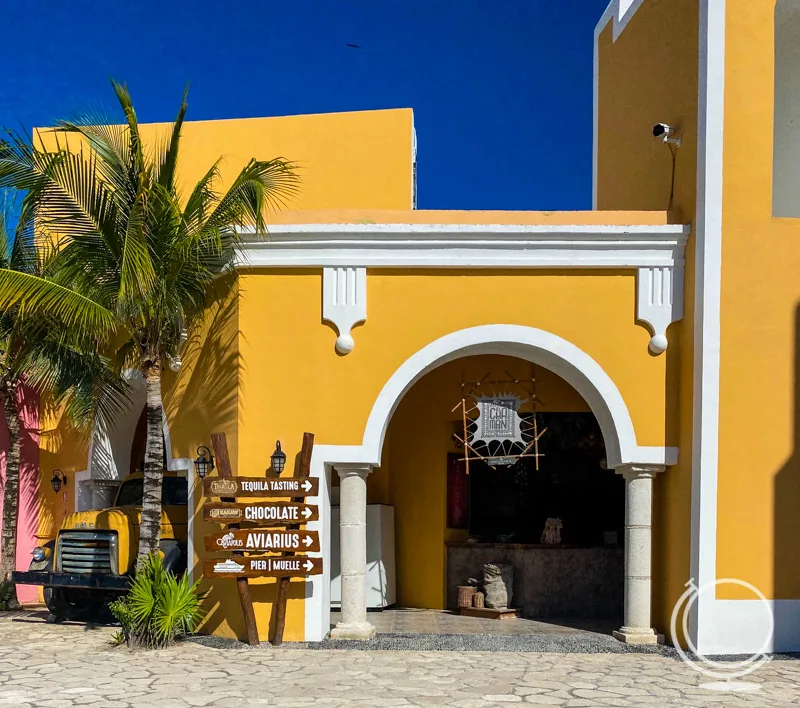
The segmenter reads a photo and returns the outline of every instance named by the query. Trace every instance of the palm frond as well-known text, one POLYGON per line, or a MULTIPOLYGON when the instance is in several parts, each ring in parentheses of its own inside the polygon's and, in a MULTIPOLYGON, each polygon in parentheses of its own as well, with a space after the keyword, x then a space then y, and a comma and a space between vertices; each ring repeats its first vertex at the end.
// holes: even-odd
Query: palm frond
POLYGON ((173 186, 179 151, 180 137, 185 115, 188 107, 187 101, 188 91, 188 84, 185 89, 180 107, 176 118, 173 124, 169 139, 165 148, 160 154, 157 178, 157 183, 163 187, 170 188, 173 186))
POLYGON ((266 161, 251 160, 241 171, 208 219, 207 225, 212 231, 233 226, 253 226, 258 231, 264 231, 264 218, 267 210, 280 208, 287 204, 287 200, 298 191, 299 183, 294 164, 282 158, 266 161))
POLYGON ((62 285, 38 276, 7 269, 0 269, 0 310, 18 306, 20 317, 34 317, 38 315, 45 314, 62 322, 65 326, 82 328, 100 337, 106 336, 114 326, 116 321, 113 313, 94 301, 62 285))

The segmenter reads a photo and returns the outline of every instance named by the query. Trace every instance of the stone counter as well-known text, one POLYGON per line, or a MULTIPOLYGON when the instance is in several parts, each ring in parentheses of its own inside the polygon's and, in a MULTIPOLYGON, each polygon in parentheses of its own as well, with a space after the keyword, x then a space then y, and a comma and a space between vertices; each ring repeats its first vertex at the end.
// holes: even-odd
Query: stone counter
POLYGON ((456 543, 447 545, 447 591, 448 609, 457 608, 457 586, 466 584, 468 578, 473 577, 482 582, 484 564, 492 562, 509 563, 514 566, 513 606, 522 610, 523 616, 541 618, 600 618, 621 617, 623 609, 624 557, 622 548, 593 548, 515 544, 456 543))

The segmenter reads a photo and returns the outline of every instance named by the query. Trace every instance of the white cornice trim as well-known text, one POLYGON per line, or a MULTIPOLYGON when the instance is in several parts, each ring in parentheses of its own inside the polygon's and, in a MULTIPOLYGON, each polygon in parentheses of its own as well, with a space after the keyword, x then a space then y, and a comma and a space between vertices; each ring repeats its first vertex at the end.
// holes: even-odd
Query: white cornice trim
POLYGON ((236 263, 237 267, 390 267, 453 268, 487 267, 510 268, 560 267, 597 268, 680 267, 684 265, 684 251, 690 228, 682 225, 504 225, 410 224, 291 224, 269 226, 269 238, 258 238, 244 231, 236 263))

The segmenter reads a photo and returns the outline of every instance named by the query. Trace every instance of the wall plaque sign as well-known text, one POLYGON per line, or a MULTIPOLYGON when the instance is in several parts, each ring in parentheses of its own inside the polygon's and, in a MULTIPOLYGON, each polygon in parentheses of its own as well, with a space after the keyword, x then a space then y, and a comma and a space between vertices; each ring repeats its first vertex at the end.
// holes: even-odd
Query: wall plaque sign
POLYGON ((300 552, 316 552, 320 550, 319 534, 315 531, 285 530, 276 530, 272 531, 256 529, 252 530, 231 530, 209 534, 204 537, 205 551, 244 551, 267 552, 273 551, 300 552))
POLYGON ((203 507, 203 517, 205 521, 225 523, 244 522, 256 522, 263 526, 275 526, 296 523, 303 523, 318 520, 318 506, 295 502, 240 502, 232 503, 220 502, 218 503, 206 503, 203 507))
POLYGON ((232 477, 228 478, 207 478, 203 480, 204 495, 208 497, 299 497, 314 496, 318 495, 319 482, 318 478, 290 478, 270 477, 266 478, 246 477, 232 477))
POLYGON ((225 558, 205 560, 203 564, 203 574, 205 578, 224 577, 302 577, 310 575, 317 575, 323 573, 323 563, 321 558, 310 558, 302 556, 284 556, 280 557, 266 556, 229 556, 225 558))
POLYGON ((481 396, 477 398, 476 403, 478 413, 475 428, 470 440, 471 445, 475 445, 480 442, 488 443, 496 441, 514 443, 524 446, 525 442, 522 435, 522 420, 518 413, 523 401, 516 396, 488 397, 481 396))

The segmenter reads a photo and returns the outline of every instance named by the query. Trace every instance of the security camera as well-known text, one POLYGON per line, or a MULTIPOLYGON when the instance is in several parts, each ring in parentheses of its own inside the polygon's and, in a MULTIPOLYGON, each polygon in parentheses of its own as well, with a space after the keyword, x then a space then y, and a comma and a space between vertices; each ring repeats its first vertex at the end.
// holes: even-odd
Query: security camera
POLYGON ((653 126, 652 131, 653 136, 657 138, 661 138, 664 143, 673 144, 680 147, 682 137, 676 136, 676 128, 665 123, 658 123, 653 126))

